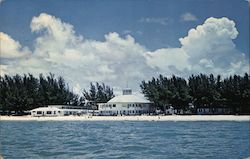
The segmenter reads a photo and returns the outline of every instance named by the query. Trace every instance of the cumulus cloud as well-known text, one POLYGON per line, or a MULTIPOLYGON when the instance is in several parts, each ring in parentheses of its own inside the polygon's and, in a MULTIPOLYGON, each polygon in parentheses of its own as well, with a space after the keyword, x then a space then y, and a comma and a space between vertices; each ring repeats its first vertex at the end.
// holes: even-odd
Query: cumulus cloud
POLYGON ((197 21, 197 17, 194 15, 188 12, 181 15, 181 21, 197 21))
POLYGON ((8 35, 2 32, 0 32, 1 52, 1 58, 7 59, 12 58, 18 58, 23 57, 29 54, 30 54, 30 50, 26 47, 22 47, 19 42, 14 40, 8 35))
MULTIPOLYGON (((245 61, 245 55, 241 53, 236 49, 233 40, 238 36, 238 32, 235 26, 235 23, 227 18, 208 18, 203 24, 196 27, 196 29, 192 29, 188 32, 188 36, 184 37, 185 38, 180 38, 180 40, 182 47, 192 59, 189 60, 193 63, 193 72, 198 67, 197 65, 201 66, 203 59, 210 61, 214 64, 213 67, 210 67, 210 71, 218 70, 219 68, 223 70, 231 67, 231 63, 236 63, 239 61, 245 61), (199 45, 193 45, 197 43, 199 45)), ((215 73, 220 73, 219 71, 215 73)))
POLYGON ((161 48, 154 51, 149 51, 148 49, 137 43, 135 39, 130 35, 122 37, 116 32, 107 33, 104 37, 104 41, 98 41, 89 39, 85 39, 82 35, 77 35, 72 25, 64 22, 60 19, 46 13, 42 13, 32 19, 30 26, 33 33, 37 35, 34 45, 34 50, 31 52, 29 48, 20 46, 22 45, 6 34, 1 32, 1 39, 3 50, 1 57, 5 57, 8 61, 1 61, 1 74, 32 73, 36 75, 40 73, 44 74, 51 72, 59 76, 63 76, 68 81, 72 88, 76 93, 80 93, 82 88, 88 88, 90 82, 103 82, 114 87, 116 92, 119 88, 125 87, 128 81, 130 87, 139 90, 139 85, 142 79, 146 80, 160 73, 166 75, 176 74, 182 76, 188 76, 192 73, 216 73, 224 74, 243 73, 247 71, 248 65, 245 54, 237 50, 232 40, 236 38, 238 33, 234 22, 226 18, 208 18, 204 23, 190 30, 187 36, 180 38, 181 47, 177 48, 161 48))
POLYGON ((163 73, 167 74, 172 74, 175 72, 182 72, 186 69, 190 69, 189 66, 188 59, 188 55, 182 50, 184 49, 174 48, 162 48, 164 49, 159 49, 153 52, 148 53, 146 57, 147 57, 147 64, 157 70, 159 70, 159 73, 165 72, 163 73))
MULTIPOLYGON (((43 13, 33 18, 30 25, 32 32, 38 34, 38 36, 35 41, 33 54, 29 56, 24 60, 12 61, 12 65, 7 66, 9 74, 30 72, 36 74, 50 72, 64 76, 73 86, 75 91, 79 92, 79 86, 76 84, 81 84, 82 87, 88 87, 89 82, 104 82, 111 85, 115 85, 119 82, 120 86, 125 86, 125 82, 123 82, 126 77, 128 80, 139 81, 145 77, 144 70, 147 70, 147 65, 144 55, 147 49, 135 42, 135 40, 132 36, 128 35, 123 39, 118 33, 112 32, 105 35, 105 41, 97 41, 88 39, 84 39, 84 37, 75 33, 73 26, 60 20, 60 19, 45 13, 43 13)), ((22 54, 22 50, 20 44, 15 41, 7 45, 16 49, 15 54, 22 54)), ((139 84, 135 82, 132 87, 139 84)))
MULTIPOLYGON (((190 29, 187 36, 179 39, 181 46, 180 48, 175 48, 176 55, 172 56, 172 49, 161 49, 161 53, 157 50, 149 54, 160 59, 161 59, 162 63, 166 62, 171 65, 179 71, 185 73, 197 73, 202 72, 206 73, 223 74, 229 74, 247 72, 248 63, 246 59, 245 54, 237 50, 233 41, 237 36, 238 32, 233 21, 226 18, 215 18, 211 17, 206 20, 203 25, 198 25, 196 28, 190 29), (169 62, 169 59, 176 59, 176 64, 169 62), (184 69, 178 66, 180 61, 186 68, 184 69)), ((158 66, 162 72, 169 72, 169 64, 167 68, 165 65, 167 64, 162 64, 156 62, 151 64, 152 67, 158 66)))
POLYGON ((156 24, 167 25, 169 20, 168 18, 163 17, 159 18, 147 17, 142 17, 139 21, 139 22, 144 23, 152 23, 156 24))

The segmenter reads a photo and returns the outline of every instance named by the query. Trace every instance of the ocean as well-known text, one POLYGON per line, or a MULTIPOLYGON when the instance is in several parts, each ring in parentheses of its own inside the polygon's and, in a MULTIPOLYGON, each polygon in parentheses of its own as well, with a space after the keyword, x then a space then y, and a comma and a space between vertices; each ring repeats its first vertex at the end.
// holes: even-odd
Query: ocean
POLYGON ((212 159, 242 159, 250 156, 250 122, 222 122, 224 121, 210 122, 206 121, 202 122, 175 122, 161 121, 162 122, 149 121, 68 121, 0 121, 0 153, 6 159, 42 159, 51 158, 66 159, 70 158, 77 159, 89 159, 93 158, 97 159, 116 158, 161 159, 175 159, 179 158, 183 159, 196 158, 203 159, 207 158, 212 159))

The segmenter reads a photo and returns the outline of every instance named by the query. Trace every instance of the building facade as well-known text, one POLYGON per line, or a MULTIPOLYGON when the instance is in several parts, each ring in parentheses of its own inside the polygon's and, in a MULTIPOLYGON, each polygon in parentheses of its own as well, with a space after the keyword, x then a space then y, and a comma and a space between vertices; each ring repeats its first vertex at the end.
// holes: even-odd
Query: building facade
POLYGON ((75 106, 61 105, 50 105, 47 107, 41 107, 34 109, 30 111, 32 116, 61 116, 76 115, 93 114, 94 114, 94 110, 90 110, 82 109, 82 107, 75 106))
POLYGON ((201 107, 197 108, 197 114, 200 115, 218 115, 231 114, 231 112, 232 112, 230 108, 220 107, 211 108, 205 107, 201 107))
POLYGON ((123 92, 123 94, 115 97, 110 100, 106 103, 99 103, 98 106, 99 115, 108 115, 106 116, 115 115, 135 115, 148 114, 152 112, 152 102, 151 102, 147 100, 143 97, 137 95, 133 95, 131 89, 124 89, 123 92))

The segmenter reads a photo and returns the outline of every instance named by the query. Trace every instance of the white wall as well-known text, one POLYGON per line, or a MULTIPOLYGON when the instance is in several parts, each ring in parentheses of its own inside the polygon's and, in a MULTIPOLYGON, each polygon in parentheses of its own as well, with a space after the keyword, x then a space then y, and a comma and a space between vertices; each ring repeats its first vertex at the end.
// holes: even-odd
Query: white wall
POLYGON ((98 105, 99 114, 102 115, 132 115, 145 114, 149 112, 149 105, 151 104, 145 103, 102 103, 98 105))

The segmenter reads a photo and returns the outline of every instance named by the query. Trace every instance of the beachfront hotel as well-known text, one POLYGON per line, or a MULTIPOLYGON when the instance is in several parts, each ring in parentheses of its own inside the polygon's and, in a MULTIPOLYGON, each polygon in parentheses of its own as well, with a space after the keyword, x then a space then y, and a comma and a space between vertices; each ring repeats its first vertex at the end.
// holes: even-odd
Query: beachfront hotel
POLYGON ((93 115, 110 116, 117 115, 137 115, 153 113, 154 111, 153 103, 149 101, 142 96, 140 96, 133 94, 131 89, 124 89, 122 93, 122 95, 116 96, 108 101, 107 103, 98 103, 98 108, 97 110, 91 109, 85 109, 81 106, 58 105, 50 105, 46 107, 41 107, 31 110, 30 111, 31 115, 39 117, 40 116, 52 116, 50 117, 57 116, 79 115, 82 115, 86 114, 93 115))
POLYGON ((117 96, 113 98, 106 103, 99 103, 98 105, 98 109, 99 115, 136 115, 147 114, 153 112, 153 108, 152 105, 154 104, 143 97, 133 94, 132 95, 132 90, 127 88, 123 90, 122 95, 117 96))

